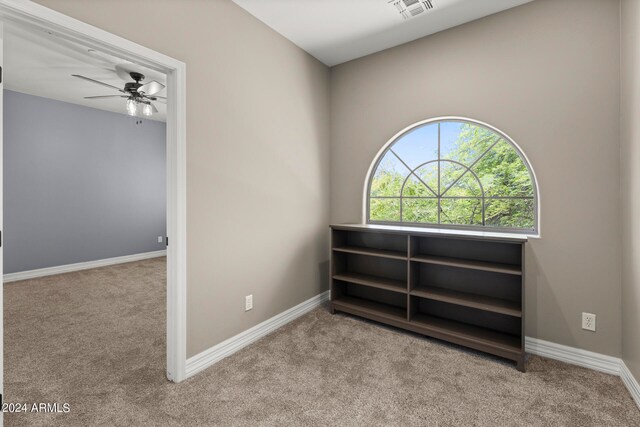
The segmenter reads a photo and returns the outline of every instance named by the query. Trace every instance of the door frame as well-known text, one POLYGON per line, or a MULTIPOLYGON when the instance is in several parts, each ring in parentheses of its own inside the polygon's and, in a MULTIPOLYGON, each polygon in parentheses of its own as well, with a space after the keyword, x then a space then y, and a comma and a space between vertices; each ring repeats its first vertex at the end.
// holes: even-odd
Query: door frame
MULTIPOLYGON (((46 31, 59 37, 155 70, 167 75, 167 290, 167 378, 175 383, 185 379, 186 356, 186 210, 186 64, 180 61, 30 1, 20 0, 0 0, 0 22, 9 21, 30 27, 37 31, 46 31)), ((2 336, 0 336, 0 367, 2 355, 2 336)), ((0 304, 0 320, 4 309, 0 304)), ((2 212, 0 204, 0 225, 2 212)), ((3 190, 0 186, 0 198, 3 190)))

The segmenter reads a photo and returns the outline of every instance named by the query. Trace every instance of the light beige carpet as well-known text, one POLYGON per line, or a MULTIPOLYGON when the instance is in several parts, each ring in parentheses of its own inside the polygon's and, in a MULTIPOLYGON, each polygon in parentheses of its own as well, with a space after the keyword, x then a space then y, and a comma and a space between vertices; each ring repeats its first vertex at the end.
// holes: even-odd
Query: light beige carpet
POLYGON ((165 380, 165 300, 164 259, 157 259, 5 285, 5 402, 67 402, 72 406, 69 414, 6 414, 6 425, 117 425, 121 426, 210 425, 230 426, 277 425, 333 426, 337 425, 440 426, 640 426, 640 414, 619 378, 537 357, 530 358, 526 375, 517 371, 511 363, 343 315, 332 316, 323 308, 314 311, 179 385, 165 380))

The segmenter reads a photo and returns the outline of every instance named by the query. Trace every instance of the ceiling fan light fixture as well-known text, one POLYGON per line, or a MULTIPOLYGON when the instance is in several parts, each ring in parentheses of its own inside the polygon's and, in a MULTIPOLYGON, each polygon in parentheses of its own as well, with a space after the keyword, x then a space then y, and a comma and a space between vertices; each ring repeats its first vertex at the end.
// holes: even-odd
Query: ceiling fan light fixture
POLYGON ((152 106, 149 104, 151 103, 144 103, 142 108, 142 112, 144 116, 151 116, 153 113, 152 106))
POLYGON ((135 116, 137 112, 137 103, 134 99, 130 98, 129 98, 126 103, 126 107, 127 113, 128 115, 135 116))
MULTIPOLYGON (((146 78, 143 74, 132 71, 128 73, 130 78, 135 81, 126 83, 123 90, 113 85, 80 75, 72 74, 72 76, 89 82, 114 89, 121 93, 121 95, 103 95, 84 97, 88 99, 119 98, 126 98, 126 111, 129 116, 144 116, 148 117, 158 112, 158 109, 149 101, 155 101, 159 99, 166 100, 165 97, 155 95, 165 88, 165 85, 154 80, 145 84, 140 83, 146 78)), ((118 71, 118 66, 115 70, 118 71)))

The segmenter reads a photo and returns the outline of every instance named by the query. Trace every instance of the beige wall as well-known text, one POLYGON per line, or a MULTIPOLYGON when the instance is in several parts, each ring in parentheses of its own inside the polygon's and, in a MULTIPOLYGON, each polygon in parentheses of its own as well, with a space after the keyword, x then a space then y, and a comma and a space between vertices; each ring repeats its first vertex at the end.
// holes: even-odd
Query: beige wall
POLYGON ((640 378, 640 263, 638 259, 640 252, 640 87, 640 0, 622 0, 621 5, 622 62, 621 75, 621 167, 622 223, 622 281, 623 321, 622 325, 623 339, 623 359, 636 378, 640 378))
MULTIPOLYGON (((542 196, 542 239, 530 241, 527 259, 527 335, 615 356, 621 355, 620 192, 619 165, 619 71, 619 2, 615 0, 541 0, 395 48, 335 67, 331 73, 331 132, 329 136, 329 73, 326 68, 229 1, 117 0, 38 0, 45 5, 188 63, 188 351, 189 357, 324 290, 329 190, 329 142, 331 138, 331 218, 333 222, 360 222, 363 179, 376 151, 397 131, 418 120, 441 115, 460 115, 487 122, 510 134, 526 152, 537 173, 542 196), (579 328, 582 310, 598 314, 598 332, 590 333, 579 328), (148 19, 140 21, 135 14, 121 14, 124 6, 153 11, 148 19), (244 295, 254 293, 255 310, 243 312, 244 295)), ((637 363, 639 352, 630 351, 624 354, 637 363)))
POLYGON ((360 222, 362 214, 362 193, 366 172, 378 149, 399 130, 422 119, 447 115, 465 116, 487 122, 506 132, 523 148, 537 173, 541 194, 541 221, 542 239, 530 241, 527 251, 526 331, 529 336, 616 356, 621 354, 621 325, 619 187, 619 2, 612 0, 539 0, 396 48, 334 67, 332 71, 331 217, 333 222, 360 222), (581 330, 581 315, 583 311, 597 314, 597 333, 581 330))
POLYGON ((326 287, 327 237, 329 190, 329 69, 228 0, 203 1, 147 0, 40 0, 44 5, 183 61, 187 64, 188 258, 187 274, 188 356, 192 356, 323 291, 326 287), (244 312, 244 295, 254 295, 254 311, 244 312))

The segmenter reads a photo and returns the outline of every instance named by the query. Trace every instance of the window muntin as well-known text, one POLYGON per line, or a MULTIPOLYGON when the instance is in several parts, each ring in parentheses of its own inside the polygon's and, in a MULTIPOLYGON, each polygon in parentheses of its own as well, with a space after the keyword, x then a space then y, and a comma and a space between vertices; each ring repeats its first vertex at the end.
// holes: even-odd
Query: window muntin
POLYGON ((449 228, 473 228, 506 230, 531 233, 537 231, 537 204, 535 182, 529 166, 518 148, 503 134, 482 124, 463 119, 448 119, 421 124, 405 132, 393 141, 379 157, 369 180, 367 204, 367 218, 369 223, 438 226, 449 228))

